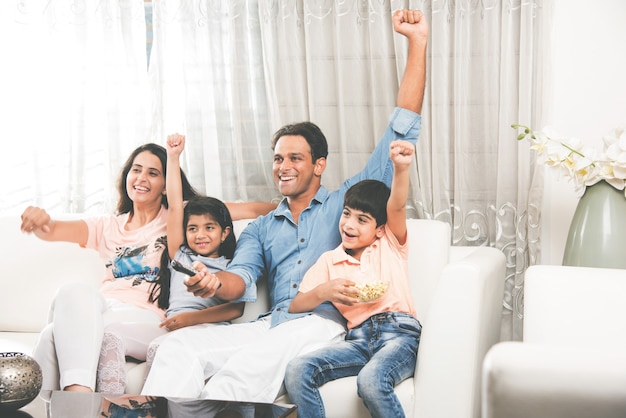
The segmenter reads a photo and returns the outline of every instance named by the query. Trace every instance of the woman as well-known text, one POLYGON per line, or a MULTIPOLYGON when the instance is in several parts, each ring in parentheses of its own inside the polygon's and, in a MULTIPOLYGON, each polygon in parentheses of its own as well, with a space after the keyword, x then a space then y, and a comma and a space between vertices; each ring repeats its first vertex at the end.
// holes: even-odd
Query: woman
MULTIPOLYGON (((150 286, 157 276, 162 252, 166 247, 167 202, 165 182, 167 154, 165 148, 149 142, 133 151, 124 165, 118 184, 120 198, 115 214, 70 221, 53 220, 45 210, 37 207, 29 207, 23 212, 21 230, 45 240, 73 242, 98 251, 106 266, 106 275, 99 290, 82 283, 67 285, 60 289, 51 307, 49 325, 43 330, 32 354, 43 369, 43 389, 51 390, 60 389, 71 391, 93 391, 104 327, 119 322, 135 322, 158 323, 164 319, 164 311, 149 300, 150 286)), ((229 207, 234 218, 254 216, 245 203, 229 207)), ((187 200, 198 195, 181 170, 183 198, 187 200)), ((262 205, 251 204, 255 209, 262 205)), ((267 204, 267 212, 273 205, 267 204)))

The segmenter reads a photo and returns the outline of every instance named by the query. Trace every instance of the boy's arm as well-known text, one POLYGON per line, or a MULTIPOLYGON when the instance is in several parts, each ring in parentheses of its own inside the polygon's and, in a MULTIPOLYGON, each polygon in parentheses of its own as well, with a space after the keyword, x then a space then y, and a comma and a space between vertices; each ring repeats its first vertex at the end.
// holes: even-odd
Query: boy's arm
POLYGON ((409 142, 400 140, 396 140, 390 144, 390 157, 394 165, 394 174, 392 180, 391 191, 390 196, 387 202, 387 222, 386 226, 396 238, 400 244, 405 244, 407 236, 406 215, 406 204, 408 199, 408 195, 410 180, 410 168, 416 148, 409 142))
POLYGON ((426 55, 429 29, 428 24, 422 12, 419 10, 402 9, 395 12, 392 18, 394 30, 408 38, 408 51, 407 60, 403 77, 399 89, 397 97, 397 106, 403 108, 413 111, 421 114, 425 86, 426 74, 426 55))
POLYGON ((347 279, 334 279, 320 284, 308 292, 299 292, 293 300, 289 308, 289 313, 298 313, 309 312, 313 310, 321 304, 327 301, 347 305, 352 305, 358 302, 356 296, 360 293, 353 287, 356 283, 347 279))
POLYGON ((167 160, 166 183, 166 189, 168 204, 167 231, 168 251, 171 259, 174 259, 176 252, 184 241, 184 236, 185 232, 183 226, 184 210, 183 201, 182 182, 180 172, 180 156, 184 148, 185 142, 185 136, 178 134, 174 134, 167 137, 167 160))

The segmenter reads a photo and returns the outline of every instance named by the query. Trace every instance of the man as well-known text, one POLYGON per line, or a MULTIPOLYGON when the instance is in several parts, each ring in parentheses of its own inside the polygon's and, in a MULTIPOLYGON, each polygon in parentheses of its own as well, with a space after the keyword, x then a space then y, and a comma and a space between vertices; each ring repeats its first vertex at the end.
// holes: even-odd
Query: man
POLYGON ((226 300, 237 299, 260 278, 267 276, 272 311, 253 322, 216 327, 192 327, 171 333, 160 345, 143 390, 144 394, 177 397, 263 402, 272 402, 280 391, 287 363, 295 356, 344 338, 346 323, 330 303, 322 304, 312 313, 289 314, 288 309, 304 274, 323 252, 333 249, 341 242, 337 226, 343 207, 343 196, 349 187, 363 179, 377 179, 390 186, 394 168, 389 157, 390 142, 399 139, 410 141, 414 146, 421 128, 421 111, 425 82, 428 25, 421 11, 404 9, 393 14, 394 30, 407 37, 409 51, 405 71, 389 126, 362 171, 344 182, 339 189, 331 193, 321 185, 321 176, 325 168, 328 149, 326 139, 318 127, 309 122, 284 126, 273 137, 274 160, 273 175, 283 199, 273 212, 252 222, 240 236, 234 258, 226 271, 211 275, 201 265, 197 275, 189 279, 189 290, 195 294, 207 297, 215 295, 226 300))

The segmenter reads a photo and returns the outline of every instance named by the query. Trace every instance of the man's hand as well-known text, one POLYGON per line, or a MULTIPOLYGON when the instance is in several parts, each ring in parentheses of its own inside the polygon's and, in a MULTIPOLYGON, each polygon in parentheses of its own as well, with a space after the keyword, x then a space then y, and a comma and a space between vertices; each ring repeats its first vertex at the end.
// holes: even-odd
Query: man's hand
POLYGON ((196 261, 193 264, 194 269, 199 273, 191 277, 184 283, 187 286, 187 290, 197 296, 205 298, 211 297, 215 295, 217 291, 221 286, 221 282, 215 274, 209 272, 206 266, 200 262, 196 261))
POLYGON ((392 19, 394 28, 395 31, 409 38, 419 38, 428 39, 428 29, 429 31, 428 23, 424 16, 423 12, 419 10, 401 9, 394 12, 392 19))

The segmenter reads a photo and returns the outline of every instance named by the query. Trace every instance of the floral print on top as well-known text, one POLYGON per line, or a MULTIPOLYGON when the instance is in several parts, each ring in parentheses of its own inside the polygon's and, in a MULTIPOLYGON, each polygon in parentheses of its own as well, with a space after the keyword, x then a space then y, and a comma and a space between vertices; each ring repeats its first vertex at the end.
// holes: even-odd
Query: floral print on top
POLYGON ((145 245, 138 247, 121 247, 116 249, 115 257, 107 264, 107 268, 110 268, 114 279, 133 279, 133 285, 138 285, 143 280, 150 282, 155 281, 159 271, 159 266, 155 266, 151 265, 151 260, 155 254, 158 255, 160 261, 161 254, 166 247, 166 237, 162 236, 157 238, 151 245, 145 245))

